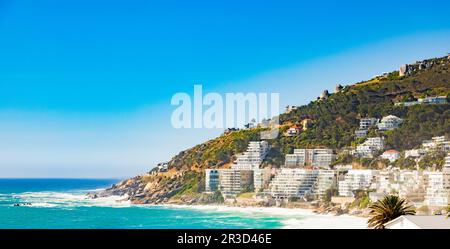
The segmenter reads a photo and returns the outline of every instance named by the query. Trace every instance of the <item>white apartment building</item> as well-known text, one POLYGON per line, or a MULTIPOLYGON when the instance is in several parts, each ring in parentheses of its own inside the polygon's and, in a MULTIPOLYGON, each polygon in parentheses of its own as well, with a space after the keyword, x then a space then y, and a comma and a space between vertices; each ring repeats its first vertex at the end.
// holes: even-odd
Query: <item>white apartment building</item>
POLYGON ((450 150, 450 140, 446 139, 445 136, 435 136, 437 137, 432 137, 432 139, 430 140, 426 140, 422 142, 422 147, 426 150, 424 151, 436 150, 440 150, 445 152, 449 152, 450 150))
POLYGON ((327 190, 329 190, 329 189, 337 186, 337 174, 338 173, 333 170, 319 170, 319 173, 315 190, 315 195, 316 195, 318 199, 322 199, 325 195, 327 190))
POLYGON ((435 97, 431 97, 419 98, 418 101, 419 103, 428 104, 446 104, 447 102, 447 97, 445 96, 433 96, 435 97))
POLYGON ((398 128, 399 126, 403 121, 402 119, 393 115, 389 115, 387 116, 382 118, 380 122, 377 125, 379 130, 392 130, 398 128))
POLYGON ((427 154, 426 153, 424 150, 420 149, 412 149, 410 150, 406 150, 404 151, 405 155, 404 153, 405 158, 411 157, 414 158, 419 158, 427 154))
POLYGON ((205 172, 205 191, 208 192, 214 192, 218 189, 219 183, 219 170, 215 169, 206 169, 205 172))
POLYGON ((219 188, 221 192, 223 197, 226 199, 234 198, 245 189, 248 188, 250 189, 253 188, 253 181, 254 177, 253 174, 253 170, 248 170, 226 169, 219 169, 219 188))
POLYGON ((255 192, 259 192, 267 188, 268 188, 271 178, 272 173, 270 168, 265 168, 261 169, 254 169, 254 188, 255 192))
POLYGON ((413 170, 415 171, 401 170, 399 177, 399 195, 401 198, 405 198, 409 201, 413 202, 417 206, 421 206, 425 198, 427 182, 426 175, 421 171, 413 170))
POLYGON ((400 152, 395 150, 388 150, 384 152, 381 156, 383 159, 387 159, 388 160, 391 162, 393 162, 400 158, 400 152))
POLYGON ((339 196, 353 197, 354 194, 353 191, 358 190, 368 190, 374 180, 374 177, 378 174, 378 170, 349 170, 345 176, 343 181, 338 181, 338 190, 339 196))
POLYGON ((360 128, 358 129, 363 130, 368 130, 371 126, 376 125, 376 124, 378 121, 378 119, 374 118, 364 118, 360 119, 360 128))
POLYGON ((268 145, 267 141, 251 141, 248 146, 247 151, 242 154, 238 155, 234 165, 232 167, 233 169, 248 170, 259 169, 260 166, 267 154, 269 149, 269 145, 268 145))
POLYGON ((380 171, 375 175, 374 180, 371 186, 371 189, 374 189, 377 193, 394 194, 398 194, 400 187, 399 179, 400 177, 400 172, 397 170, 388 169, 390 170, 386 170, 380 171))
POLYGON ((287 199, 292 197, 303 198, 307 196, 317 198, 322 198, 328 189, 332 188, 336 182, 335 174, 333 170, 313 170, 293 168, 282 168, 275 177, 270 184, 270 194, 277 199, 287 199))
POLYGON ((368 134, 368 130, 363 130, 359 129, 355 131, 355 134, 356 138, 360 138, 364 137, 368 134))
POLYGON ((450 198, 449 191, 449 178, 447 173, 447 175, 442 172, 426 172, 427 178, 427 186, 424 204, 428 206, 439 207, 443 207, 447 206, 450 202, 449 203, 450 198))
POLYGON ((370 138, 366 138, 368 139, 364 142, 364 146, 365 145, 371 146, 377 150, 382 150, 384 147, 384 138, 382 137, 372 137, 370 138))
POLYGON ((384 138, 380 137, 370 137, 372 138, 367 138, 362 144, 358 145, 356 149, 351 153, 354 155, 360 157, 364 157, 369 158, 373 157, 373 154, 378 151, 383 150, 384 146, 384 138))
POLYGON ((443 166, 442 172, 427 172, 428 180, 427 189, 424 204, 431 206, 447 206, 450 202, 450 152, 445 158, 445 162, 443 166))
POLYGON ((294 154, 287 154, 285 157, 285 167, 298 167, 309 166, 323 168, 329 168, 329 165, 334 161, 336 157, 332 149, 294 149, 294 154))
POLYGON ((379 119, 373 118, 364 118, 360 119, 360 125, 359 129, 355 131, 355 134, 357 138, 360 138, 366 136, 370 127, 377 124, 378 120, 379 119))
POLYGON ((303 198, 307 195, 312 195, 314 185, 317 181, 318 171, 314 170, 310 170, 293 168, 282 168, 276 175, 269 185, 270 193, 274 199, 287 199, 293 197, 303 198))

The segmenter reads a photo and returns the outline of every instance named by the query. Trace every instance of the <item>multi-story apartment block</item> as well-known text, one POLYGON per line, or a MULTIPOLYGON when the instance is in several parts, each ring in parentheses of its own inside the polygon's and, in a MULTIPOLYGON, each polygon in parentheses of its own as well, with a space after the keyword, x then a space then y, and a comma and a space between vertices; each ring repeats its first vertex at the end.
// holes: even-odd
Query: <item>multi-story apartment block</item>
POLYGON ((255 192, 259 192, 267 188, 268 188, 270 180, 271 180, 272 173, 270 168, 264 168, 262 169, 254 169, 254 188, 255 192))
POLYGON ((355 134, 357 138, 361 138, 366 136, 370 127, 376 125, 376 124, 378 121, 378 119, 374 118, 363 118, 361 119, 360 120, 360 125, 359 129, 355 131, 355 134))
POLYGON ((426 172, 427 180, 427 184, 426 193, 425 197, 424 204, 428 206, 439 207, 447 206, 450 202, 449 203, 450 198, 449 191, 449 182, 448 176, 442 172, 426 172))
POLYGON ((285 158, 285 167, 298 167, 309 166, 323 168, 329 168, 329 165, 334 161, 336 157, 332 149, 294 149, 294 154, 287 154, 285 158))
POLYGON ((389 115, 387 116, 382 118, 380 122, 377 125, 379 130, 392 130, 398 128, 399 126, 403 121, 402 119, 393 115, 389 115))
POLYGON ((426 172, 427 180, 427 186, 425 199, 424 204, 430 206, 435 206, 440 207, 447 206, 450 202, 450 153, 445 157, 445 161, 441 172, 426 172))
POLYGON ((364 118, 360 119, 360 128, 358 129, 363 130, 367 130, 372 126, 376 125, 376 124, 378 121, 378 119, 374 118, 364 118))
POLYGON ((259 169, 260 166, 267 154, 269 149, 269 145, 268 145, 267 141, 251 141, 248 146, 247 151, 242 154, 238 155, 234 165, 231 167, 234 169, 248 170, 259 169))
POLYGON ((436 150, 444 151, 445 152, 449 152, 450 150, 450 140, 446 139, 446 137, 444 136, 435 136, 437 137, 432 137, 432 139, 430 140, 426 140, 422 142, 422 147, 423 147, 425 151, 436 150))
POLYGON ((335 173, 331 170, 313 170, 293 168, 282 168, 275 177, 270 184, 270 194, 277 199, 287 199, 292 197, 301 198, 309 197, 316 198, 322 198, 328 189, 332 188, 336 182, 335 173))
POLYGON ((371 189, 373 189, 378 193, 392 194, 396 194, 398 193, 400 188, 399 177, 400 174, 398 170, 394 170, 391 169, 387 170, 379 171, 375 176, 371 186, 371 189))
POLYGON ((384 139, 381 137, 370 137, 372 138, 367 138, 362 144, 358 145, 356 149, 351 153, 354 155, 360 157, 364 157, 369 158, 373 157, 373 154, 383 149, 384 147, 384 139))
POLYGON ((427 182, 426 175, 421 171, 416 170, 412 171, 402 170, 399 177, 399 195, 401 198, 405 198, 409 201, 415 203, 418 207, 422 204, 425 198, 427 182))
POLYGON ((287 199, 292 197, 303 198, 307 195, 311 195, 313 191, 313 187, 317 180, 318 171, 312 170, 300 169, 296 169, 282 168, 277 174, 271 182, 269 189, 272 196, 277 199, 287 199))
POLYGON ((404 153, 405 158, 411 157, 414 158, 419 158, 425 155, 426 155, 426 151, 422 149, 412 149, 410 150, 405 150, 404 153))
POLYGON ((205 172, 205 191, 208 192, 213 192, 217 190, 219 185, 219 170, 215 169, 206 169, 205 172))
POLYGON ((400 152, 395 150, 388 150, 384 152, 381 156, 383 159, 387 159, 388 160, 391 162, 393 162, 400 158, 400 152))
POLYGON ((254 187, 253 182, 254 177, 253 174, 253 170, 248 170, 226 169, 220 169, 219 172, 219 188, 222 194, 225 199, 234 198, 245 189, 251 189, 254 187))
POLYGON ((349 170, 345 176, 343 181, 338 181, 338 190, 339 196, 347 196, 352 197, 355 190, 368 190, 374 180, 374 177, 377 175, 378 171, 374 170, 349 170))
POLYGON ((361 138, 365 137, 368 133, 368 130, 363 130, 359 129, 355 131, 355 134, 356 138, 361 138))
POLYGON ((337 188, 337 177, 338 172, 333 170, 319 170, 319 173, 315 190, 314 192, 317 198, 320 199, 324 198, 327 191, 328 190, 332 188, 337 188))

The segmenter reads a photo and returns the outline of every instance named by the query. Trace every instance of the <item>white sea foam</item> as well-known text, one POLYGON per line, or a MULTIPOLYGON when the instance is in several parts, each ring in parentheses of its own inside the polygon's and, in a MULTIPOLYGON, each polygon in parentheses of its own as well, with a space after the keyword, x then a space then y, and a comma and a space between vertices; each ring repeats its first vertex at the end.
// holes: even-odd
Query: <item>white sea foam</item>
POLYGON ((162 205, 167 207, 176 208, 183 208, 209 211, 226 212, 237 212, 253 214, 260 214, 276 216, 298 216, 317 215, 313 211, 308 209, 290 208, 268 207, 237 207, 218 205, 180 205, 162 205))
POLYGON ((254 217, 274 217, 281 218, 282 228, 291 229, 363 229, 367 228, 367 219, 365 218, 346 215, 342 215, 338 216, 326 214, 317 214, 308 209, 290 208, 266 207, 232 207, 216 205, 163 205, 169 208, 175 208, 192 209, 222 213, 239 213, 254 217))
POLYGON ((21 200, 21 202, 29 203, 33 204, 29 207, 91 207, 95 206, 104 207, 128 207, 132 204, 130 202, 125 200, 127 196, 114 196, 97 198, 93 199, 86 196, 85 192, 77 192, 73 193, 65 192, 24 192, 26 193, 14 194, 13 197, 21 200))

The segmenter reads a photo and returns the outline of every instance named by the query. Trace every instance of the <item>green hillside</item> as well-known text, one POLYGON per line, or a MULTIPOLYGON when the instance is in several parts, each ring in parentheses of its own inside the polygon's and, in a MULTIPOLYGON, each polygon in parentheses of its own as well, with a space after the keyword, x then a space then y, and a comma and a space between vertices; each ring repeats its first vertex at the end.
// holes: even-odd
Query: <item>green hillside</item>
MULTIPOLYGON (((354 132, 359 127, 359 117, 374 117, 379 118, 391 114, 403 118, 404 122, 398 129, 381 134, 386 137, 387 149, 404 150, 414 148, 420 145, 422 140, 429 139, 433 136, 450 135, 450 111, 449 104, 439 105, 417 105, 409 107, 395 106, 394 103, 401 101, 408 101, 427 96, 450 96, 450 60, 446 58, 436 58, 427 61, 435 64, 430 68, 416 71, 410 75, 400 77, 397 71, 384 76, 347 86, 336 93, 330 94, 327 98, 313 101, 287 114, 280 115, 280 122, 283 131, 293 124, 300 124, 303 119, 310 119, 309 129, 302 131, 298 136, 286 137, 281 131, 278 138, 269 141, 271 149, 265 163, 266 166, 278 167, 283 164, 285 153, 292 153, 294 148, 307 147, 327 147, 335 149, 338 153, 343 148, 362 142, 355 139, 354 132)), ((142 179, 138 179, 141 187, 151 182, 168 182, 164 188, 168 190, 160 192, 161 184, 157 189, 141 190, 151 203, 153 199, 180 198, 184 196, 195 196, 203 190, 204 174, 202 169, 214 167, 222 167, 233 160, 233 155, 244 151, 249 141, 258 139, 261 129, 251 129, 228 133, 182 152, 175 156, 169 163, 169 169, 176 170, 181 176, 164 181, 164 176, 142 179)), ((363 166, 373 165, 377 159, 364 159, 363 166)), ((337 160, 350 162, 355 159, 342 157, 337 160)), ((378 131, 372 130, 369 135, 376 135, 378 131)))

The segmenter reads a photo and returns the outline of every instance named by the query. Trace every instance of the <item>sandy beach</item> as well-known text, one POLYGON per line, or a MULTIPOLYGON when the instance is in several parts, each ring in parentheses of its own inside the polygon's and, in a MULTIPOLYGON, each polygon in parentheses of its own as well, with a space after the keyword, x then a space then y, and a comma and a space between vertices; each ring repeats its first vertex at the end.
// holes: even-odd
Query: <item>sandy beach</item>
POLYGON ((367 229, 367 218, 358 217, 349 215, 339 215, 339 216, 328 214, 317 214, 313 212, 314 211, 309 209, 291 208, 269 207, 235 207, 220 205, 188 205, 166 204, 161 206, 172 208, 177 208, 201 210, 209 212, 217 212, 240 213, 254 216, 275 217, 282 218, 284 226, 281 228, 290 229, 367 229))

